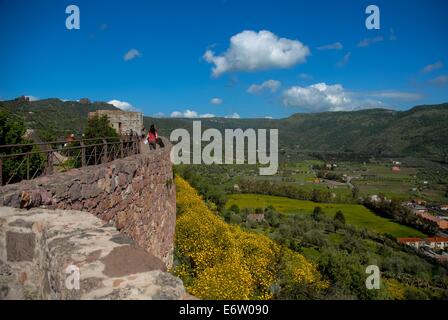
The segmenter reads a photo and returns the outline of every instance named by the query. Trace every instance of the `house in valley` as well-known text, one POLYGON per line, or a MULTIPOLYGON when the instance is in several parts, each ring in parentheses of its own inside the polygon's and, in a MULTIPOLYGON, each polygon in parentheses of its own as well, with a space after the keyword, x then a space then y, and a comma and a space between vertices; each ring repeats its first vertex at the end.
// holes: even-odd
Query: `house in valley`
POLYGON ((424 239, 420 238, 413 237, 411 238, 399 238, 396 240, 400 243, 408 245, 415 248, 415 249, 419 249, 424 243, 424 239))
POLYGON ((442 230, 448 230, 448 220, 442 218, 437 216, 434 216, 426 212, 424 213, 417 213, 417 215, 423 218, 423 219, 434 223, 437 224, 438 228, 442 230))
POLYGON ((398 238, 397 241, 404 244, 411 246, 417 249, 419 249, 423 247, 426 247, 432 249, 437 249, 444 250, 448 248, 448 237, 432 237, 428 238, 398 238))
POLYGON ((251 222, 255 222, 259 223, 264 221, 264 214, 262 213, 252 213, 247 215, 247 220, 251 222))

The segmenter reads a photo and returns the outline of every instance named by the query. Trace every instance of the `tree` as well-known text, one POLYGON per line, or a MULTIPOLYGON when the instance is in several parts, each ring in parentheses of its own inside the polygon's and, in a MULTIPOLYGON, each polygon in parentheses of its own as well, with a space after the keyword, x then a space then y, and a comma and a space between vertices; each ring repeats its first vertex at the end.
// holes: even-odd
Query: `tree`
MULTIPOLYGON (((24 138, 26 128, 23 122, 20 118, 15 117, 10 113, 6 111, 0 110, 0 146, 11 145, 17 145, 10 147, 5 147, 0 149, 0 155, 16 154, 29 152, 32 151, 38 151, 37 147, 29 146, 24 146, 24 144, 31 144, 30 140, 24 138)), ((40 173, 44 160, 41 154, 35 154, 27 156, 29 157, 21 156, 5 158, 2 165, 2 173, 3 181, 0 181, 1 184, 8 182, 17 182, 23 179, 27 178, 27 166, 25 163, 29 162, 29 172, 31 177, 40 173)))
POLYGON ((278 228, 280 222, 279 215, 278 213, 273 210, 267 210, 265 213, 265 220, 270 226, 278 228))
POLYGON ((231 214, 230 219, 230 223, 235 224, 240 224, 242 221, 242 219, 240 215, 235 214, 231 214))
POLYGON ((345 224, 346 222, 345 217, 342 211, 340 210, 338 210, 335 214, 334 219, 335 221, 339 221, 340 223, 345 224))
POLYGON ((233 213, 239 214, 240 212, 240 207, 239 209, 238 205, 234 204, 230 207, 230 211, 235 212, 233 213))
POLYGON ((353 199, 357 199, 359 196, 359 188, 355 186, 352 190, 352 195, 353 199))
POLYGON ((92 138, 115 138, 119 136, 115 129, 111 125, 107 115, 100 116, 96 115, 90 118, 89 118, 87 126, 84 133, 85 138, 89 139, 92 138))
POLYGON ((312 214, 312 218, 317 221, 318 221, 323 219, 325 214, 324 213, 321 207, 317 206, 318 207, 315 207, 312 214))
POLYGON ((44 142, 53 142, 57 140, 58 138, 58 136, 56 132, 51 128, 45 127, 47 128, 40 128, 36 130, 37 133, 40 139, 44 142))
MULTIPOLYGON (((85 151, 87 156, 86 155, 86 160, 87 164, 97 164, 98 162, 97 157, 101 157, 101 147, 88 145, 95 145, 103 143, 103 138, 108 142, 119 142, 119 135, 111 125, 107 115, 100 116, 96 115, 88 119, 88 123, 86 128, 84 132, 84 139, 95 139, 87 142, 85 151)), ((81 167, 81 149, 74 149, 68 151, 67 155, 73 159, 74 163, 74 167, 81 167)), ((74 142, 70 144, 70 147, 76 147, 80 146, 80 142, 74 142)))

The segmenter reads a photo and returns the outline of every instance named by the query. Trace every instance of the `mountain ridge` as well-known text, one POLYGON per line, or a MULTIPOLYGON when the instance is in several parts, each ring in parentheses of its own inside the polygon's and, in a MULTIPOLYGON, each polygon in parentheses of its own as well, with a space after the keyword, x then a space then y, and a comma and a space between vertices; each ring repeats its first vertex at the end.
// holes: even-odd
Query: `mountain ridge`
MULTIPOLYGON (((419 105, 404 111, 383 108, 348 111, 309 113, 295 113, 288 117, 279 119, 256 118, 246 119, 233 119, 220 117, 212 118, 168 118, 144 117, 145 128, 154 123, 159 129, 160 134, 167 136, 176 128, 183 128, 192 131, 192 120, 201 120, 202 129, 215 128, 219 130, 240 128, 245 129, 252 128, 279 129, 279 144, 281 149, 289 151, 312 150, 321 151, 363 153, 379 156, 406 155, 422 156, 446 160, 448 156, 448 102, 435 105, 419 105)), ((57 134, 72 132, 80 135, 86 126, 88 112, 102 109, 119 110, 112 105, 104 102, 76 101, 65 101, 55 98, 34 101, 27 101, 23 99, 0 101, 0 109, 5 109, 24 120, 27 127, 43 131, 43 127, 51 129, 57 134)))

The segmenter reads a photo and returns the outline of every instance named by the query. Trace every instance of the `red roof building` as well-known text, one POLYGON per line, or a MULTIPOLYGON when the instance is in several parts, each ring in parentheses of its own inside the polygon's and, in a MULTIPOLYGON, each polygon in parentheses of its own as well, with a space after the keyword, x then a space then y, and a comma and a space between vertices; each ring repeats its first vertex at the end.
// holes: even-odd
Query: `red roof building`
POLYGON ((436 223, 439 229, 443 230, 447 230, 448 228, 448 220, 445 220, 435 216, 431 215, 427 213, 415 213, 419 216, 428 221, 430 221, 436 223))
POLYGON ((448 248, 448 237, 432 237, 428 238, 399 238, 396 240, 400 243, 404 244, 409 245, 417 249, 425 245, 433 249, 435 248, 444 250, 442 249, 448 248))

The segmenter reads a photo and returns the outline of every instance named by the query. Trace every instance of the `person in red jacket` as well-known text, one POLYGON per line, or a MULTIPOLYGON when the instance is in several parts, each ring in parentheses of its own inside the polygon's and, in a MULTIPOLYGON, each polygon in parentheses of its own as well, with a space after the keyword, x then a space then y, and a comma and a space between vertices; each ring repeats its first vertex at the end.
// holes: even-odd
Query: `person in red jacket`
POLYGON ((163 141, 158 137, 158 135, 157 130, 156 130, 154 125, 152 124, 149 129, 147 139, 150 150, 156 149, 156 145, 157 143, 160 147, 164 147, 163 141))

